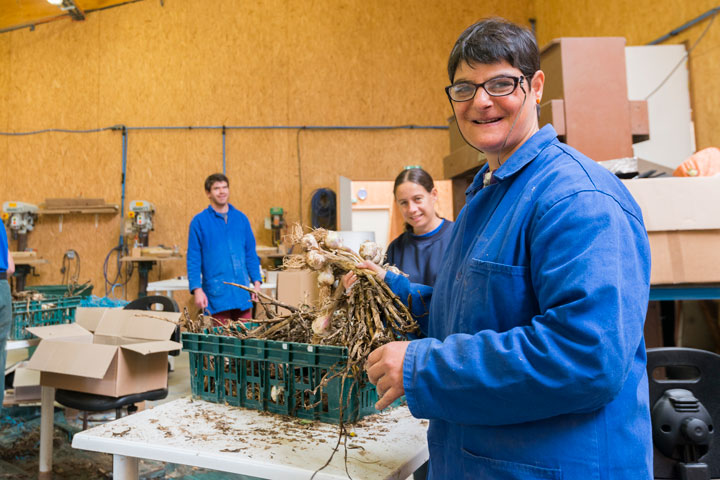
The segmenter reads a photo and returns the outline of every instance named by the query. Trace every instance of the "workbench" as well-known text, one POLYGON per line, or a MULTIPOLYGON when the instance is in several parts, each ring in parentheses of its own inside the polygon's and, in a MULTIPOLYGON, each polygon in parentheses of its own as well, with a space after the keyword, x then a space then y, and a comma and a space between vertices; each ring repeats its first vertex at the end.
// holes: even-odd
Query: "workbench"
POLYGON ((650 287, 649 301, 682 300, 703 300, 720 299, 720 284, 678 284, 676 285, 656 285, 650 287))
POLYGON ((182 256, 179 254, 173 254, 165 256, 151 255, 129 256, 120 257, 120 262, 133 262, 138 264, 138 273, 139 279, 138 296, 143 297, 147 295, 148 277, 150 271, 155 264, 170 261, 182 260, 182 256))
MULTIPOLYGON (((147 292, 165 292, 165 296, 173 298, 173 291, 189 291, 189 282, 186 276, 180 278, 176 278, 150 282, 147 285, 147 292)), ((276 282, 263 282, 261 285, 261 292, 266 294, 276 299, 276 282)))
MULTIPOLYGON (((339 425, 313 422, 220 404, 215 404, 186 397, 80 432, 73 437, 73 448, 113 454, 113 479, 138 479, 138 458, 188 465, 226 472, 249 475, 265 479, 292 480, 307 480, 329 460, 338 441, 339 425)), ((413 418, 407 407, 400 407, 362 419, 359 423, 348 426, 347 448, 347 466, 342 442, 329 465, 314 477, 318 480, 347 480, 346 468, 352 478, 367 480, 394 479, 405 480, 428 459, 426 437, 427 421, 413 418)))

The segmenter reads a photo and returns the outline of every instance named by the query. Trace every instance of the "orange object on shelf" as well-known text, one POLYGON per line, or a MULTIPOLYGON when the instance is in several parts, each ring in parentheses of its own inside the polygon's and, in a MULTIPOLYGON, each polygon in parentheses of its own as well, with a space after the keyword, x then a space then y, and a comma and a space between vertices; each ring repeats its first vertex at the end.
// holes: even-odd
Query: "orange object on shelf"
POLYGON ((674 176, 683 177, 712 176, 720 174, 720 150, 716 147, 710 147, 701 150, 692 155, 677 167, 673 173, 674 176))

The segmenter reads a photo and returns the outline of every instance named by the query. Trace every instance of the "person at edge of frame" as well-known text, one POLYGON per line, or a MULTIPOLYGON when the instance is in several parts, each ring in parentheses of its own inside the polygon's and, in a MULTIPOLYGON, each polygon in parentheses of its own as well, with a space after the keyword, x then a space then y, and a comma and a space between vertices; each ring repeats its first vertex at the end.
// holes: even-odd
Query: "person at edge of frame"
POLYGON ((12 256, 9 251, 9 246, 7 236, 4 225, 0 227, 0 373, 0 411, 4 400, 5 384, 6 348, 12 324, 12 298, 9 280, 15 270, 15 265, 12 256))

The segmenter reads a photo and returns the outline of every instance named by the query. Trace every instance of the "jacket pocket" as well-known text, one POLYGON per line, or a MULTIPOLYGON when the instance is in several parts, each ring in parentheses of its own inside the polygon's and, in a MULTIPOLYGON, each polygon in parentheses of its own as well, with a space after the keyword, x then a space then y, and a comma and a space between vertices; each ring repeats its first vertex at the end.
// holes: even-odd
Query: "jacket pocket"
POLYGON ((213 298, 218 297, 222 295, 224 289, 230 286, 225 285, 222 280, 216 279, 210 279, 206 282, 205 291, 206 295, 213 298))
POLYGON ((463 449, 463 478, 467 480, 475 479, 492 480, 562 480, 562 471, 557 469, 526 464, 494 459, 475 455, 463 449))
POLYGON ((468 265, 461 286, 463 290, 461 317, 466 324, 461 326, 462 331, 468 333, 474 333, 480 329, 493 329, 501 332, 526 323, 534 315, 538 313, 537 303, 532 287, 529 267, 525 266, 508 265, 480 260, 473 258, 468 265), (482 318, 482 322, 477 321, 482 318))

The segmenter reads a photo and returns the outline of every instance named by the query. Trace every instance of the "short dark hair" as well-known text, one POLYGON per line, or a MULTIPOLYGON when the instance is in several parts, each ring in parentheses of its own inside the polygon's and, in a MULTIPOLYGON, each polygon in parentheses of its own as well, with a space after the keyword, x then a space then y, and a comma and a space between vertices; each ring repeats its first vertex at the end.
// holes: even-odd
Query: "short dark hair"
POLYGON ((480 20, 466 29, 458 38, 450 54, 448 62, 448 71, 450 82, 454 81, 456 71, 460 63, 464 61, 470 66, 474 64, 494 64, 504 60, 514 67, 520 70, 529 81, 540 68, 539 50, 534 34, 527 28, 498 17, 493 17, 480 20))
POLYGON ((397 188, 402 184, 406 182, 411 182, 419 185, 426 189, 428 192, 432 192, 434 186, 434 182, 431 176, 426 171, 419 167, 413 167, 405 169, 396 177, 393 190, 393 194, 395 195, 397 188))
POLYGON ((207 177, 205 181, 204 186, 206 192, 210 192, 213 185, 218 182, 225 182, 229 187, 229 180, 224 174, 220 173, 215 173, 207 177))

